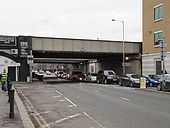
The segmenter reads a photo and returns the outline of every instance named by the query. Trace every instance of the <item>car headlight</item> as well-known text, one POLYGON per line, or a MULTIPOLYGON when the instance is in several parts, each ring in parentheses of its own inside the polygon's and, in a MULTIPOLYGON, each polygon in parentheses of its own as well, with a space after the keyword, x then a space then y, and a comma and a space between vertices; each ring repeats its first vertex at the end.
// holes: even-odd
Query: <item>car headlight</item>
POLYGON ((158 83, 158 81, 154 81, 154 83, 158 83))

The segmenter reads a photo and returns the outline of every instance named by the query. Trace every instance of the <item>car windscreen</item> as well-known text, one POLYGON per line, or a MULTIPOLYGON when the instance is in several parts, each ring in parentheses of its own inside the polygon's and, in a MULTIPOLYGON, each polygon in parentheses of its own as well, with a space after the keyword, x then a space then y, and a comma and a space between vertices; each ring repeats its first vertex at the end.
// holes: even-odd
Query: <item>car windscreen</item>
POLYGON ((150 75, 148 76, 152 79, 159 79, 159 77, 155 75, 150 75))
POLYGON ((112 71, 105 71, 105 74, 108 75, 114 75, 116 74, 112 71))
POLYGON ((96 73, 92 73, 91 76, 96 76, 97 74, 96 73))
POLYGON ((137 78, 138 79, 142 77, 139 75, 131 75, 132 78, 137 78))

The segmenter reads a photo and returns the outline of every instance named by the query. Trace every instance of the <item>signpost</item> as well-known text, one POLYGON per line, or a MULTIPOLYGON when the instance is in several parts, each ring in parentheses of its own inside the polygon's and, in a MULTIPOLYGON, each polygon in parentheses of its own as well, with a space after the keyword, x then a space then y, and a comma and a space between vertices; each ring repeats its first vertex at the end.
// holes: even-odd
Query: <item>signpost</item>
POLYGON ((164 91, 165 83, 164 84, 165 76, 165 61, 166 53, 165 49, 167 46, 167 45, 163 39, 159 40, 158 39, 159 46, 161 49, 160 51, 160 55, 162 63, 162 74, 163 82, 162 91, 164 91))

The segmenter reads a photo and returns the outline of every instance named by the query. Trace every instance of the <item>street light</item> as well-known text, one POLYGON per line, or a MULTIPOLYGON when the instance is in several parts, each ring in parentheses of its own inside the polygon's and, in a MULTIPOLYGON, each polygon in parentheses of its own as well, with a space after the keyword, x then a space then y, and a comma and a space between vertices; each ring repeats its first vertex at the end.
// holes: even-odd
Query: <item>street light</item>
POLYGON ((123 59, 122 57, 123 61, 122 63, 123 69, 123 75, 125 75, 125 50, 124 37, 124 21, 113 19, 111 20, 114 21, 121 22, 123 26, 123 42, 122 40, 123 46, 122 45, 123 55, 123 59))

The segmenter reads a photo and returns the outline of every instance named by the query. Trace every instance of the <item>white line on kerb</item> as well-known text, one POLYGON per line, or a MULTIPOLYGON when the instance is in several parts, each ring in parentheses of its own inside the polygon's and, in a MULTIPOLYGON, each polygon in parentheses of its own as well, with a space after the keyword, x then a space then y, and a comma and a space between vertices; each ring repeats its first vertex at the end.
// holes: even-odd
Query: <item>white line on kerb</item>
POLYGON ((75 104, 70 100, 66 97, 64 98, 69 102, 75 107, 78 105, 75 104))
POLYGON ((95 123, 102 128, 106 128, 99 123, 99 122, 94 119, 88 114, 85 112, 83 112, 85 116, 86 116, 93 121, 95 122, 93 123, 95 123))
POLYGON ((129 99, 122 97, 120 97, 122 100, 129 101, 129 99))
POLYGON ((56 92, 60 95, 62 95, 57 89, 56 92))

